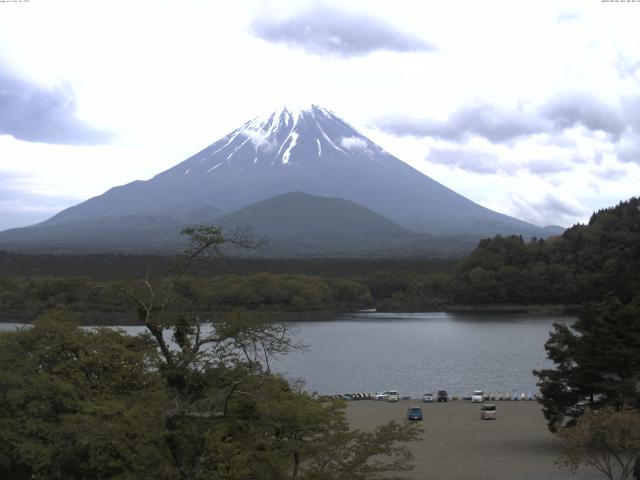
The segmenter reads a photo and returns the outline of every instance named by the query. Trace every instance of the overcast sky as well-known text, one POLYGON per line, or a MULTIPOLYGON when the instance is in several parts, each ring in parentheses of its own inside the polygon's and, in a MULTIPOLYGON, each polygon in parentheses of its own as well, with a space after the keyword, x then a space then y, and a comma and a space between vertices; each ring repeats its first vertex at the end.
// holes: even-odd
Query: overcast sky
POLYGON ((312 103, 327 107, 391 153, 436 180, 486 207, 541 225, 568 225, 587 220, 591 212, 640 193, 640 2, 531 0, 442 2, 353 0, 335 1, 100 1, 26 0, 0 3, 0 230, 44 220, 64 208, 134 179, 147 179, 194 154, 249 119, 285 104, 312 103))

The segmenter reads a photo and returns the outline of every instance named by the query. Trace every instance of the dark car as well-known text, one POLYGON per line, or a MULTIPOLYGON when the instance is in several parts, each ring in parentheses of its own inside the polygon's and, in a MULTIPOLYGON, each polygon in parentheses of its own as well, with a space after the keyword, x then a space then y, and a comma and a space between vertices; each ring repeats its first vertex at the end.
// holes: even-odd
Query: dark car
POLYGON ((574 405, 566 409, 565 412, 566 415, 575 418, 577 418, 581 416, 585 413, 586 407, 587 406, 586 402, 579 402, 574 405))
POLYGON ((447 402, 448 400, 448 394, 446 390, 441 390, 437 392, 437 401, 440 402, 447 402))
POLYGON ((496 420, 496 406, 491 404, 486 404, 481 407, 481 419, 485 420, 492 419, 496 420))
POLYGON ((410 407, 407 411, 407 420, 412 421, 421 421, 423 418, 422 413, 422 409, 419 407, 410 407))

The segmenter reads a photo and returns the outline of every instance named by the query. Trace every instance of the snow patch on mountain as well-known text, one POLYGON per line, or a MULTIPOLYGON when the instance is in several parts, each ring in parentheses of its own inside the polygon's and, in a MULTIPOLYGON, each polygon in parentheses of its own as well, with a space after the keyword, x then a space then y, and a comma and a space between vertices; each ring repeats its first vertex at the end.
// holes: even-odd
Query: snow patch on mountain
POLYGON ((341 148, 336 145, 326 133, 318 121, 316 121, 316 124, 318 129, 323 137, 334 149, 339 151, 343 153, 346 153, 341 148))
POLYGON ((306 112, 311 112, 313 107, 304 108, 298 107, 289 107, 285 105, 278 108, 265 115, 258 116, 246 123, 240 131, 251 130, 270 135, 276 133, 283 127, 290 129, 294 129, 301 116, 306 112))
MULTIPOLYGON (((227 161, 234 162, 237 157, 236 153, 244 151, 243 147, 250 141, 253 148, 250 159, 244 160, 247 164, 257 164, 263 162, 271 166, 297 164, 299 160, 293 161, 292 153, 301 142, 305 143, 299 151, 308 151, 309 142, 315 142, 317 149, 317 157, 322 159, 324 143, 324 153, 336 151, 328 154, 334 156, 336 152, 345 155, 354 148, 359 148, 367 152, 369 144, 364 138, 358 135, 351 136, 347 135, 340 136, 326 131, 327 126, 338 119, 333 113, 321 107, 310 105, 294 106, 286 105, 278 108, 265 115, 257 116, 223 139, 223 144, 208 156, 200 160, 200 163, 221 151, 225 156, 227 161)), ((244 153, 240 158, 247 158, 244 153)))
POLYGON ((214 166, 208 170, 207 169, 207 173, 209 173, 214 170, 218 168, 223 162, 220 162, 214 166))
POLYGON ((299 136, 300 135, 296 132, 291 132, 290 137, 289 135, 290 141, 289 145, 287 148, 282 157, 282 164, 288 164, 291 152, 291 151, 296 144, 299 136))
POLYGON ((249 141, 250 141, 250 138, 248 138, 245 140, 230 153, 226 158, 227 161, 229 161, 235 153, 239 150, 249 141))

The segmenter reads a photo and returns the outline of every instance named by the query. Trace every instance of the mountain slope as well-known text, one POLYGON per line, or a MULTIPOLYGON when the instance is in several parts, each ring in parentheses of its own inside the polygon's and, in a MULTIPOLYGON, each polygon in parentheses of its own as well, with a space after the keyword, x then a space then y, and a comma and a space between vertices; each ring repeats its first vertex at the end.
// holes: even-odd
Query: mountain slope
POLYGON ((8 230, 0 233, 0 248, 14 251, 46 253, 95 253, 108 251, 131 252, 149 251, 150 252, 175 251, 176 247, 182 243, 179 233, 187 224, 179 219, 168 217, 137 215, 123 215, 51 224, 39 224, 35 226, 8 230))
MULTIPOLYGON (((257 251, 229 250, 230 255, 294 257, 323 256, 396 256, 459 257, 471 251, 477 243, 478 238, 441 238, 412 232, 369 210, 348 200, 313 196, 296 191, 256 203, 217 218, 208 216, 206 223, 219 225, 225 234, 231 234, 238 229, 243 230, 248 227, 256 239, 265 239, 265 243, 257 251)), ((179 218, 137 215, 124 216, 37 226, 6 231, 0 234, 0 246, 11 250, 47 253, 141 252, 170 253, 187 247, 186 239, 178 233, 191 223, 179 218)))
POLYGON ((171 215, 208 206, 229 212, 256 202, 289 192, 298 191, 314 195, 348 199, 376 212, 407 228, 436 235, 469 235, 518 234, 543 236, 546 232, 538 227, 484 208, 438 183, 389 154, 332 113, 316 105, 305 110, 293 111, 284 107, 266 117, 253 119, 192 157, 146 181, 139 181, 113 188, 104 194, 65 210, 44 223, 48 225, 79 221, 126 213, 133 215, 171 215))
POLYGON ((279 238, 299 237, 316 238, 354 237, 375 236, 394 238, 414 237, 418 235, 397 225, 384 217, 348 200, 329 197, 319 197, 297 192, 290 192, 251 205, 216 219, 217 223, 224 226, 239 225, 251 225, 257 233, 279 238))
POLYGON ((264 248, 267 252, 278 254, 288 253, 305 254, 314 254, 332 252, 361 252, 375 250, 391 250, 405 247, 412 242, 424 236, 406 230, 387 219, 353 202, 337 198, 318 197, 298 192, 291 192, 256 203, 216 219, 215 223, 228 230, 250 226, 256 237, 266 238, 267 242, 264 248))

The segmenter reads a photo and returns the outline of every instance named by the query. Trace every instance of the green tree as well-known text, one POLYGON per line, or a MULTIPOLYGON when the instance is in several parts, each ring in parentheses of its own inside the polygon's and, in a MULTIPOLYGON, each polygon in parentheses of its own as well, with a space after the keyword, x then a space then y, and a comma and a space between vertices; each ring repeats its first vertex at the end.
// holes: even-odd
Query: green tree
POLYGON ((550 429, 554 431, 565 422, 567 410, 578 401, 587 399, 592 407, 611 405, 619 408, 623 405, 630 405, 640 409, 640 393, 637 388, 640 377, 640 296, 625 304, 614 298, 598 304, 585 307, 579 318, 571 327, 557 323, 545 346, 548 356, 555 364, 555 368, 533 371, 538 377, 542 398, 543 410, 550 429))
POLYGON ((378 426, 374 432, 348 431, 345 425, 328 433, 317 439, 318 448, 304 469, 303 478, 310 480, 340 480, 399 479, 406 478, 401 474, 413 469, 411 452, 402 444, 398 445, 398 441, 408 442, 416 439, 420 432, 417 426, 391 422, 384 425, 378 426))
POLYGON ((166 403, 163 381, 150 367, 156 363, 155 347, 143 339, 130 336, 121 331, 110 329, 82 330, 63 313, 52 313, 38 319, 32 328, 0 333, 0 476, 4 479, 76 479, 99 478, 132 479, 147 476, 171 478, 174 470, 167 461, 168 451, 162 437, 162 416, 166 403))
POLYGON ((640 457, 640 414, 637 410, 629 409, 616 410, 612 408, 606 408, 599 410, 591 410, 578 420, 577 424, 571 428, 564 428, 560 431, 559 436, 563 444, 563 451, 559 464, 570 467, 574 472, 580 465, 587 465, 595 468, 611 480, 626 480, 631 478, 634 473, 634 469, 640 466, 636 463, 640 457))

